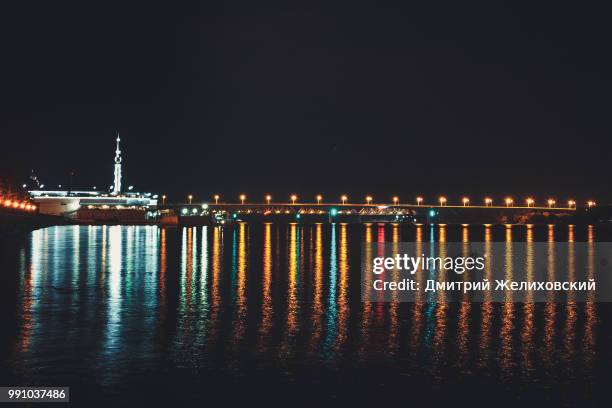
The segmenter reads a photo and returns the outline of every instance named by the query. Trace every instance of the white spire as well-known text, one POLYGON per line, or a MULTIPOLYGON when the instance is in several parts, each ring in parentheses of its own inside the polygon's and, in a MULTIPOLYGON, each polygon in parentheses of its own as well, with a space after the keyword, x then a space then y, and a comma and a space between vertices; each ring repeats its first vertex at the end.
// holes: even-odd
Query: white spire
POLYGON ((121 152, 120 147, 120 137, 118 132, 116 140, 116 154, 115 161, 116 163, 121 161, 121 157, 120 156, 121 152))
POLYGON ((122 166, 121 162, 122 162, 120 146, 120 138, 119 133, 117 133, 116 144, 114 172, 114 182, 112 194, 120 194, 121 190, 122 166))

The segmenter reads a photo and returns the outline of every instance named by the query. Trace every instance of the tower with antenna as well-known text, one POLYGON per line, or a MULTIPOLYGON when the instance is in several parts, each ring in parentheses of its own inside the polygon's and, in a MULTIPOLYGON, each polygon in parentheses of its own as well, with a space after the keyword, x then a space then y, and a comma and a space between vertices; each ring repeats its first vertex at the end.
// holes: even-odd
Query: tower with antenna
POLYGON ((120 138, 119 133, 117 132, 115 157, 114 162, 115 162, 114 167, 114 181, 112 193, 114 195, 119 195, 121 192, 122 167, 122 160, 120 146, 120 138))

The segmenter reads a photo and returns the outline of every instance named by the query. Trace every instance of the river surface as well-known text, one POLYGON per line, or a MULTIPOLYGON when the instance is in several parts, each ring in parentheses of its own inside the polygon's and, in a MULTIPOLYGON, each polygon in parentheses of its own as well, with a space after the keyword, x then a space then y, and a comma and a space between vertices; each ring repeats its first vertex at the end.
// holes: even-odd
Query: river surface
POLYGON ((58 226, 39 230, 1 243, 1 310, 3 325, 0 347, 0 385, 70 385, 72 401, 79 405, 187 405, 193 401, 200 403, 310 405, 322 403, 345 404, 423 403, 441 405, 460 403, 478 406, 506 406, 552 404, 556 406, 599 406, 611 379, 612 309, 609 303, 477 303, 461 302, 373 303, 360 301, 361 248, 364 242, 434 241, 439 242, 592 242, 609 240, 593 226, 528 227, 348 225, 240 224, 233 227, 161 228, 153 226, 58 226))

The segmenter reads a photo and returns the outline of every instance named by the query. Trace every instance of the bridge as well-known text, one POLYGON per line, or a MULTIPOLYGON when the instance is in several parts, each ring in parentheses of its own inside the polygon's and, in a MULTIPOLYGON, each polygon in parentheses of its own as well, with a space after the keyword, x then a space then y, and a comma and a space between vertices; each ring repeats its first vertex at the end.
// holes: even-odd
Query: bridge
POLYGON ((198 218, 209 218, 220 222, 245 221, 335 222, 351 222, 355 223, 384 222, 435 223, 439 222, 458 223, 510 223, 531 221, 542 219, 553 220, 571 215, 577 211, 576 202, 570 199, 567 206, 559 207, 550 199, 545 206, 539 206, 529 198, 524 206, 515 206, 513 201, 506 199, 503 205, 494 205, 492 201, 487 201, 482 205, 473 205, 464 199, 461 205, 448 204, 445 198, 433 204, 425 204, 421 199, 416 203, 399 203, 395 197, 392 203, 375 202, 369 197, 362 203, 350 203, 345 199, 339 202, 322 203, 320 199, 315 202, 300 202, 292 197, 291 202, 273 202, 268 198, 263 202, 248 202, 243 198, 238 202, 221 202, 216 196, 214 202, 195 202, 191 199, 186 202, 166 204, 164 199, 158 209, 163 214, 171 214, 177 217, 179 223, 197 222, 198 218))

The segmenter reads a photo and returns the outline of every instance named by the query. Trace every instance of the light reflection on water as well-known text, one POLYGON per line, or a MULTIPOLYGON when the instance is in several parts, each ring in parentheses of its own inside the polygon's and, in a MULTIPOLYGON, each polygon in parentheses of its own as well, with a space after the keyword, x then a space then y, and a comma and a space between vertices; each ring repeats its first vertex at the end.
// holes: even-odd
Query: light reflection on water
MULTIPOLYGON (((188 367, 195 372, 208 369, 241 371, 257 366, 296 370, 301 365, 338 367, 384 363, 401 371, 440 378, 451 371, 492 376, 503 382, 514 376, 548 382, 555 377, 592 376, 596 358, 598 311, 594 302, 535 303, 529 297, 525 303, 493 303, 488 296, 482 303, 471 303, 466 295, 457 302, 450 302, 444 293, 420 293, 413 304, 361 302, 359 276, 361 243, 415 241, 417 256, 426 240, 432 242, 430 256, 445 256, 452 227, 373 225, 240 225, 233 228, 208 227, 165 229, 149 226, 121 226, 55 227, 32 232, 27 246, 20 254, 19 321, 11 368, 26 378, 81 375, 95 383, 114 384, 132 372, 157 367, 188 367)), ((510 279, 516 274, 534 275, 533 248, 528 244, 524 264, 513 263, 513 244, 518 238, 532 244, 536 235, 549 242, 547 258, 548 279, 555 279, 555 235, 564 228, 563 239, 569 243, 567 276, 576 274, 573 247, 579 227, 508 227, 503 228, 458 226, 456 240, 464 243, 463 254, 469 254, 469 241, 483 241, 490 257, 485 264, 485 276, 491 278, 492 257, 505 258, 505 278, 510 279), (491 253, 493 240, 505 242, 505 253, 491 253)), ((580 233, 590 245, 587 270, 593 273, 595 228, 586 226, 580 233)), ((444 280, 447 276, 428 270, 428 279, 444 280)), ((367 244, 363 259, 370 260, 376 255, 367 244)))

